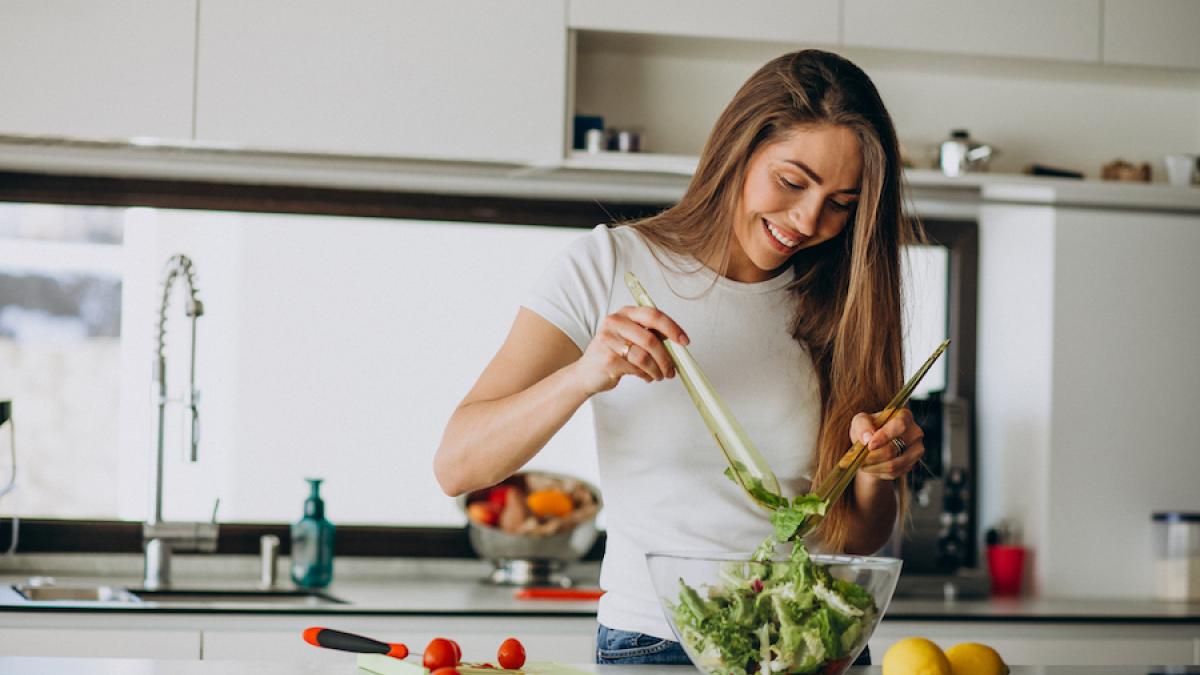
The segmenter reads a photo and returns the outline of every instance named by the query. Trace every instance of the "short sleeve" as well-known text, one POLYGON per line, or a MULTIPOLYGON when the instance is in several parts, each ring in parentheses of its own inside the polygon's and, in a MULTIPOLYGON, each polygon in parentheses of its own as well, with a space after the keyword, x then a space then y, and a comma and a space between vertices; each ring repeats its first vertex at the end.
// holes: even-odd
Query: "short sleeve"
POLYGON ((616 253, 609 227, 599 225, 588 234, 573 241, 558 254, 524 298, 522 304, 561 330, 583 351, 597 332, 600 322, 608 312, 616 266, 616 253))

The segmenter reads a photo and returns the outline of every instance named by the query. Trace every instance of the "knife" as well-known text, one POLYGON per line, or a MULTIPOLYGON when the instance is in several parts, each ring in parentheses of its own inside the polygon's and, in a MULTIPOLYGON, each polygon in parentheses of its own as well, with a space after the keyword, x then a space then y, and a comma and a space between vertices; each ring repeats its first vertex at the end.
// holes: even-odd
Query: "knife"
POLYGON ((398 659, 403 659, 409 655, 409 649, 403 643, 386 643, 362 636, 332 629, 321 627, 309 627, 302 632, 304 641, 314 646, 350 652, 381 654, 398 659))

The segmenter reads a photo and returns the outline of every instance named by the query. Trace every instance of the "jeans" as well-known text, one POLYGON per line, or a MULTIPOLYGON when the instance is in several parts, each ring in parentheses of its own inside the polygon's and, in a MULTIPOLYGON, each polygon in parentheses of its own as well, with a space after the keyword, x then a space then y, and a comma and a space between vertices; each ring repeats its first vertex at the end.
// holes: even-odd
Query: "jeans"
MULTIPOLYGON (((693 665, 682 646, 677 642, 647 635, 642 633, 612 629, 599 623, 597 634, 597 648, 596 663, 607 665, 651 664, 662 665, 693 665)), ((865 648, 852 665, 871 665, 870 648, 865 648)))

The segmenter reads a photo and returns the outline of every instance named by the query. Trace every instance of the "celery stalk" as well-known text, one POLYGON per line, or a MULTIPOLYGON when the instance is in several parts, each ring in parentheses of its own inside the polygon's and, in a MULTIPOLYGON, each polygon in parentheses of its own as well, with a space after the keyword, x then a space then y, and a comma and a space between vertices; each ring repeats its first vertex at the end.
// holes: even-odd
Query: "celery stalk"
MULTIPOLYGON (((685 347, 664 337, 663 342, 691 399, 729 464, 735 480, 757 504, 772 512, 782 504, 786 504, 776 477, 734 416, 718 395, 696 361, 685 347)), ((639 306, 657 308, 633 272, 625 272, 625 283, 639 306)))

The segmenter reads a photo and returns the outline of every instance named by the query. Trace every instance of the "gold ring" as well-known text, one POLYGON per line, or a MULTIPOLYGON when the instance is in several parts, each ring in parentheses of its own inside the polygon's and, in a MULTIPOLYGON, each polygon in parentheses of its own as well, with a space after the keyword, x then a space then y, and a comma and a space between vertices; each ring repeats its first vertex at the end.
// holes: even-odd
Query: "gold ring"
POLYGON ((631 347, 631 343, 627 341, 619 353, 621 358, 627 358, 631 347))

